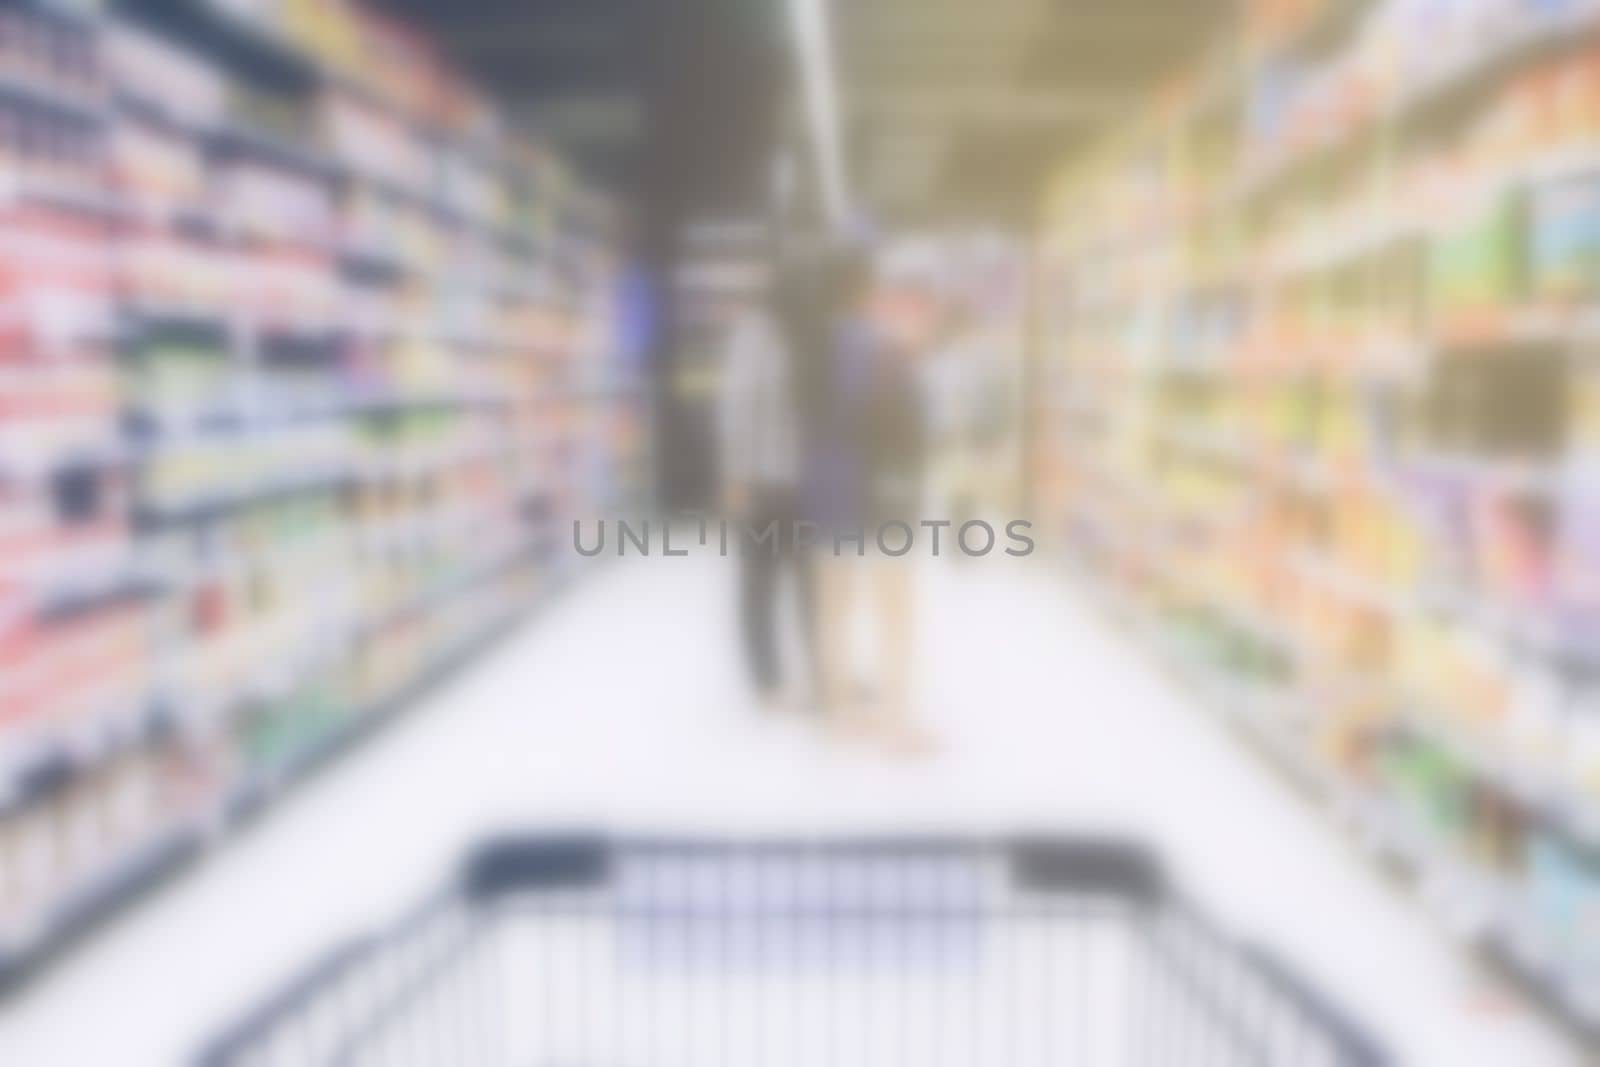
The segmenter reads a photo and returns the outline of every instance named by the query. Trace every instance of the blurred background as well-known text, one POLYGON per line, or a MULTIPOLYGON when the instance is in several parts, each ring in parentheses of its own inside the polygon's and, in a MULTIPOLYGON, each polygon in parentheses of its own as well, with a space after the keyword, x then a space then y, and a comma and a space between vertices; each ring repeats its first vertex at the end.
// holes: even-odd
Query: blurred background
MULTIPOLYGON (((1336 1015, 1401 1064, 1532 1067, 1590 1062, 1600 1019, 1600 4, 1570 0, 3 0, 0 20, 0 1063, 30 1066, 181 1063, 345 937, 394 922, 490 833, 557 828, 717 836, 1049 833, 1120 838, 1149 851, 1220 935, 1280 960, 1310 1020, 1336 1015), (876 516, 952 522, 944 552, 831 551, 738 552, 740 522, 818 518, 843 484, 876 516), (952 552, 955 528, 980 519, 1002 533, 995 551, 952 552), (1012 522, 1029 522, 1035 552, 1005 555, 1012 522)), ((1138 1063, 1356 1064, 1325 1049, 1244 1042, 1138 1063)), ((258 1062, 348 1062, 307 1050, 258 1062)), ((492 1062, 437 1051, 417 1063, 492 1062)))

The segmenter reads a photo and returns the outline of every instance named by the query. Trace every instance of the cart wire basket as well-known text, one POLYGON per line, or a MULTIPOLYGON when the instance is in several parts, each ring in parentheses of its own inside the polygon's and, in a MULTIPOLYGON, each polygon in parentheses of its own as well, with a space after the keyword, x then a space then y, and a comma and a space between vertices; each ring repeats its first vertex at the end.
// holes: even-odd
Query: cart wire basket
POLYGON ((477 851, 451 889, 385 933, 336 951, 211 1044, 199 1057, 203 1067, 255 1065, 473 1067, 1126 1067, 1378 1067, 1387 1059, 1363 1031, 1271 957, 1227 939, 1174 892, 1149 854, 1125 843, 1091 840, 848 840, 771 842, 623 840, 597 836, 540 837, 496 842, 477 851))

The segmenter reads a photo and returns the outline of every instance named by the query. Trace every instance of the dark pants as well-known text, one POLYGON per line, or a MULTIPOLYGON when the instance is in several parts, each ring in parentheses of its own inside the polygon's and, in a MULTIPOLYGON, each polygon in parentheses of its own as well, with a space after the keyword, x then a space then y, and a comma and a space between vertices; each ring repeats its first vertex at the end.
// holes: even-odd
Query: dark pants
POLYGON ((766 487, 753 490, 745 524, 759 532, 776 523, 778 541, 757 542, 746 536, 740 545, 741 565, 740 588, 741 624, 745 654, 753 682, 764 695, 774 694, 783 684, 784 674, 781 663, 779 610, 781 582, 785 570, 795 578, 807 654, 814 659, 812 632, 815 618, 813 565, 810 550, 793 542, 793 528, 798 515, 798 494, 792 489, 766 487))

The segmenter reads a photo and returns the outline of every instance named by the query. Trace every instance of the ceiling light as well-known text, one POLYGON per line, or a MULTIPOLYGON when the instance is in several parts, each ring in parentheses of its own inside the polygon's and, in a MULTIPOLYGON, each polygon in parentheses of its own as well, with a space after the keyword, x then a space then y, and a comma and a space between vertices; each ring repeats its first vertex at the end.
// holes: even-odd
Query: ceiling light
POLYGON ((791 33, 796 47, 807 129, 818 176, 823 204, 829 223, 842 229, 849 217, 843 154, 838 86, 834 55, 829 0, 788 0, 787 6, 791 33))

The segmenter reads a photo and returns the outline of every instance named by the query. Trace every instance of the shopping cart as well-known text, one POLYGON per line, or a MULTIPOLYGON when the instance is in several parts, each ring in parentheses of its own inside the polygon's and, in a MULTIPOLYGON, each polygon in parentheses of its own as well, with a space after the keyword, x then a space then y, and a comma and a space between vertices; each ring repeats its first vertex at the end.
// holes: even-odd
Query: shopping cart
POLYGON ((545 837, 496 843, 471 859, 459 884, 387 934, 338 951, 217 1041, 200 1059, 203 1065, 506 1065, 510 1067, 804 1067, 905 1064, 974 1067, 1184 1067, 1255 1064, 1270 1067, 1368 1067, 1386 1062, 1377 1047, 1312 990, 1264 955, 1226 940, 1173 893, 1148 855, 1120 843, 1070 840, 995 842, 903 840, 761 843, 633 841, 545 837))

